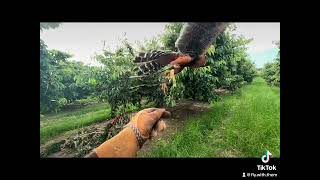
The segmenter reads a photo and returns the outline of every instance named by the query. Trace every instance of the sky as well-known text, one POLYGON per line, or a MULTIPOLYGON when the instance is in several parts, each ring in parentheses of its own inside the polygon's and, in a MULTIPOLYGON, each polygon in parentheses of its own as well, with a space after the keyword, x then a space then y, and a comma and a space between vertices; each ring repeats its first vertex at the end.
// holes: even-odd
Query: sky
POLYGON ((251 58, 251 60, 258 66, 256 67, 261 67, 267 62, 271 62, 276 56, 278 52, 278 51, 276 47, 273 43, 273 41, 277 41, 280 40, 280 23, 236 23, 237 28, 236 33, 240 35, 241 34, 248 38, 253 38, 253 40, 248 46, 248 53, 251 58))
MULTIPOLYGON (((121 44, 121 40, 125 35, 130 43, 134 43, 138 41, 142 41, 162 34, 167 23, 62 23, 58 28, 41 31, 40 36, 48 46, 48 49, 55 49, 69 53, 73 55, 72 59, 83 62, 90 65, 97 65, 93 58, 96 53, 101 53, 103 48, 109 48, 110 50, 114 50, 121 44)), ((239 35, 241 34, 248 38, 253 38, 253 41, 248 46, 248 53, 251 59, 258 67, 262 67, 264 63, 272 61, 277 54, 277 50, 272 41, 276 40, 280 40, 280 23, 236 23, 237 29, 235 33, 239 35)))

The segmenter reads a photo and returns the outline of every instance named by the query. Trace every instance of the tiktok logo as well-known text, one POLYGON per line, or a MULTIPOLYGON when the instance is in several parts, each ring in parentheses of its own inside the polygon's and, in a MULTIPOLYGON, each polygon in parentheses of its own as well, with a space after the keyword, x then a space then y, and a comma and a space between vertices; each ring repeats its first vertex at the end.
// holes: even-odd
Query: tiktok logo
POLYGON ((266 152, 261 158, 262 162, 264 163, 268 163, 270 159, 270 158, 272 155, 267 149, 266 152))

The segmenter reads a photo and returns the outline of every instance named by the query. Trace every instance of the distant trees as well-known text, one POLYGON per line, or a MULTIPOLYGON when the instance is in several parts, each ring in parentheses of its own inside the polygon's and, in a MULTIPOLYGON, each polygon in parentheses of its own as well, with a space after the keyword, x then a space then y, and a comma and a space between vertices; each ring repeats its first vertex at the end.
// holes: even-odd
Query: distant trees
MULTIPOLYGON (((206 67, 195 69, 186 68, 176 76, 176 80, 170 80, 167 84, 168 88, 167 92, 162 91, 161 83, 164 77, 160 75, 153 75, 148 79, 141 81, 129 78, 132 71, 132 59, 135 57, 130 53, 128 43, 126 43, 114 53, 106 51, 102 54, 97 56, 98 60, 106 66, 104 72, 107 72, 103 80, 98 82, 102 91, 101 96, 109 102, 114 112, 118 111, 126 106, 135 105, 139 105, 142 99, 152 102, 157 106, 174 106, 176 100, 183 98, 188 98, 205 101, 211 101, 216 99, 217 95, 213 89, 224 88, 231 90, 235 90, 245 84, 251 82, 256 74, 255 65, 249 59, 247 54, 245 45, 249 43, 251 39, 246 39, 240 35, 240 37, 232 35, 232 31, 236 29, 235 25, 231 25, 228 30, 219 36, 208 52, 209 61, 206 67), (108 77, 106 76, 111 74, 114 76, 108 77)), ((139 46, 141 50, 152 50, 162 48, 166 50, 175 50, 175 42, 182 27, 182 23, 171 23, 166 26, 164 34, 159 38, 152 39, 139 46)))
POLYGON ((58 111, 64 106, 75 101, 75 100, 84 99, 90 97, 95 91, 96 80, 94 75, 97 68, 93 67, 87 66, 80 62, 69 61, 70 55, 66 53, 60 51, 54 50, 47 50, 44 43, 40 44, 40 111, 43 112, 54 111, 58 111))
MULTIPOLYGON (((88 97, 92 95, 95 90, 94 86, 95 86, 96 81, 94 77, 94 72, 96 71, 96 67, 91 67, 87 66, 80 62, 76 62, 70 61, 71 55, 67 53, 56 50, 48 50, 46 45, 44 41, 40 37, 40 112, 58 111, 66 105, 79 99, 83 99, 88 97)), ((40 30, 45 29, 58 27, 60 23, 40 23, 40 30)))
POLYGON ((280 41, 275 41, 274 43, 277 47, 278 48, 278 52, 277 56, 272 63, 266 63, 263 69, 262 70, 262 77, 266 80, 269 85, 276 86, 280 87, 280 41))
POLYGON ((40 31, 48 29, 54 29, 60 26, 62 24, 60 23, 40 23, 40 31))
MULTIPOLYGON (((91 67, 78 62, 73 62, 69 60, 71 56, 69 54, 55 50, 48 50, 44 42, 40 38, 40 112, 57 111, 68 104, 82 99, 94 97, 109 103, 111 107, 113 115, 120 114, 129 109, 135 107, 139 108, 142 104, 146 104, 150 103, 157 107, 164 106, 174 106, 177 99, 186 98, 205 101, 211 101, 216 99, 217 95, 213 89, 222 88, 231 90, 235 90, 245 84, 250 83, 256 74, 255 66, 249 59, 247 54, 245 45, 249 43, 250 39, 233 35, 232 31, 236 28, 235 25, 231 25, 228 30, 221 34, 209 49, 207 54, 209 58, 207 66, 197 69, 186 68, 173 79, 167 81, 162 73, 156 74, 144 79, 130 78, 133 73, 133 61, 135 54, 139 51, 145 51, 157 49, 175 50, 175 42, 182 27, 182 23, 169 23, 166 27, 164 34, 160 37, 156 37, 152 39, 140 44, 137 49, 133 48, 131 44, 124 40, 122 45, 114 52, 106 50, 96 56, 96 60, 102 64, 102 67, 91 67), (168 89, 166 92, 162 86, 165 81, 168 89)), ((40 24, 40 29, 44 29, 52 27, 59 27, 55 25, 40 24)))

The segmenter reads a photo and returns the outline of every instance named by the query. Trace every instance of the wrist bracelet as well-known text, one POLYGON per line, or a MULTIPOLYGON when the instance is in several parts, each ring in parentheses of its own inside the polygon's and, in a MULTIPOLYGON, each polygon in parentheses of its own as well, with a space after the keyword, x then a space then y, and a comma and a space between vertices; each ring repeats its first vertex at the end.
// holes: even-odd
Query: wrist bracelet
POLYGON ((129 127, 132 129, 135 135, 138 142, 139 147, 141 148, 143 144, 144 144, 147 139, 143 138, 139 130, 134 124, 130 123, 128 123, 128 124, 124 126, 124 128, 129 127))

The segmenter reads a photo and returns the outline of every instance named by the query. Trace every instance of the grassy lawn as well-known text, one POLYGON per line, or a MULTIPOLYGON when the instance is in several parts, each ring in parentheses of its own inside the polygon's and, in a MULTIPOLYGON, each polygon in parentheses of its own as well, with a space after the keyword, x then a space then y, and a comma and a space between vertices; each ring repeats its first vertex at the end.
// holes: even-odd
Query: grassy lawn
POLYGON ((191 119, 186 125, 182 131, 176 133, 170 138, 165 140, 161 140, 148 152, 143 156, 152 157, 260 157, 267 148, 273 155, 273 157, 280 157, 280 89, 275 87, 269 87, 262 78, 259 77, 254 80, 252 84, 246 86, 237 91, 235 94, 223 97, 219 102, 213 103, 209 111, 198 117, 191 119))
POLYGON ((45 115, 45 117, 40 119, 40 144, 47 142, 51 138, 67 131, 80 128, 84 126, 90 125, 90 124, 108 119, 110 116, 110 106, 106 103, 97 104, 89 106, 76 110, 65 112, 63 112, 56 114, 45 115))

